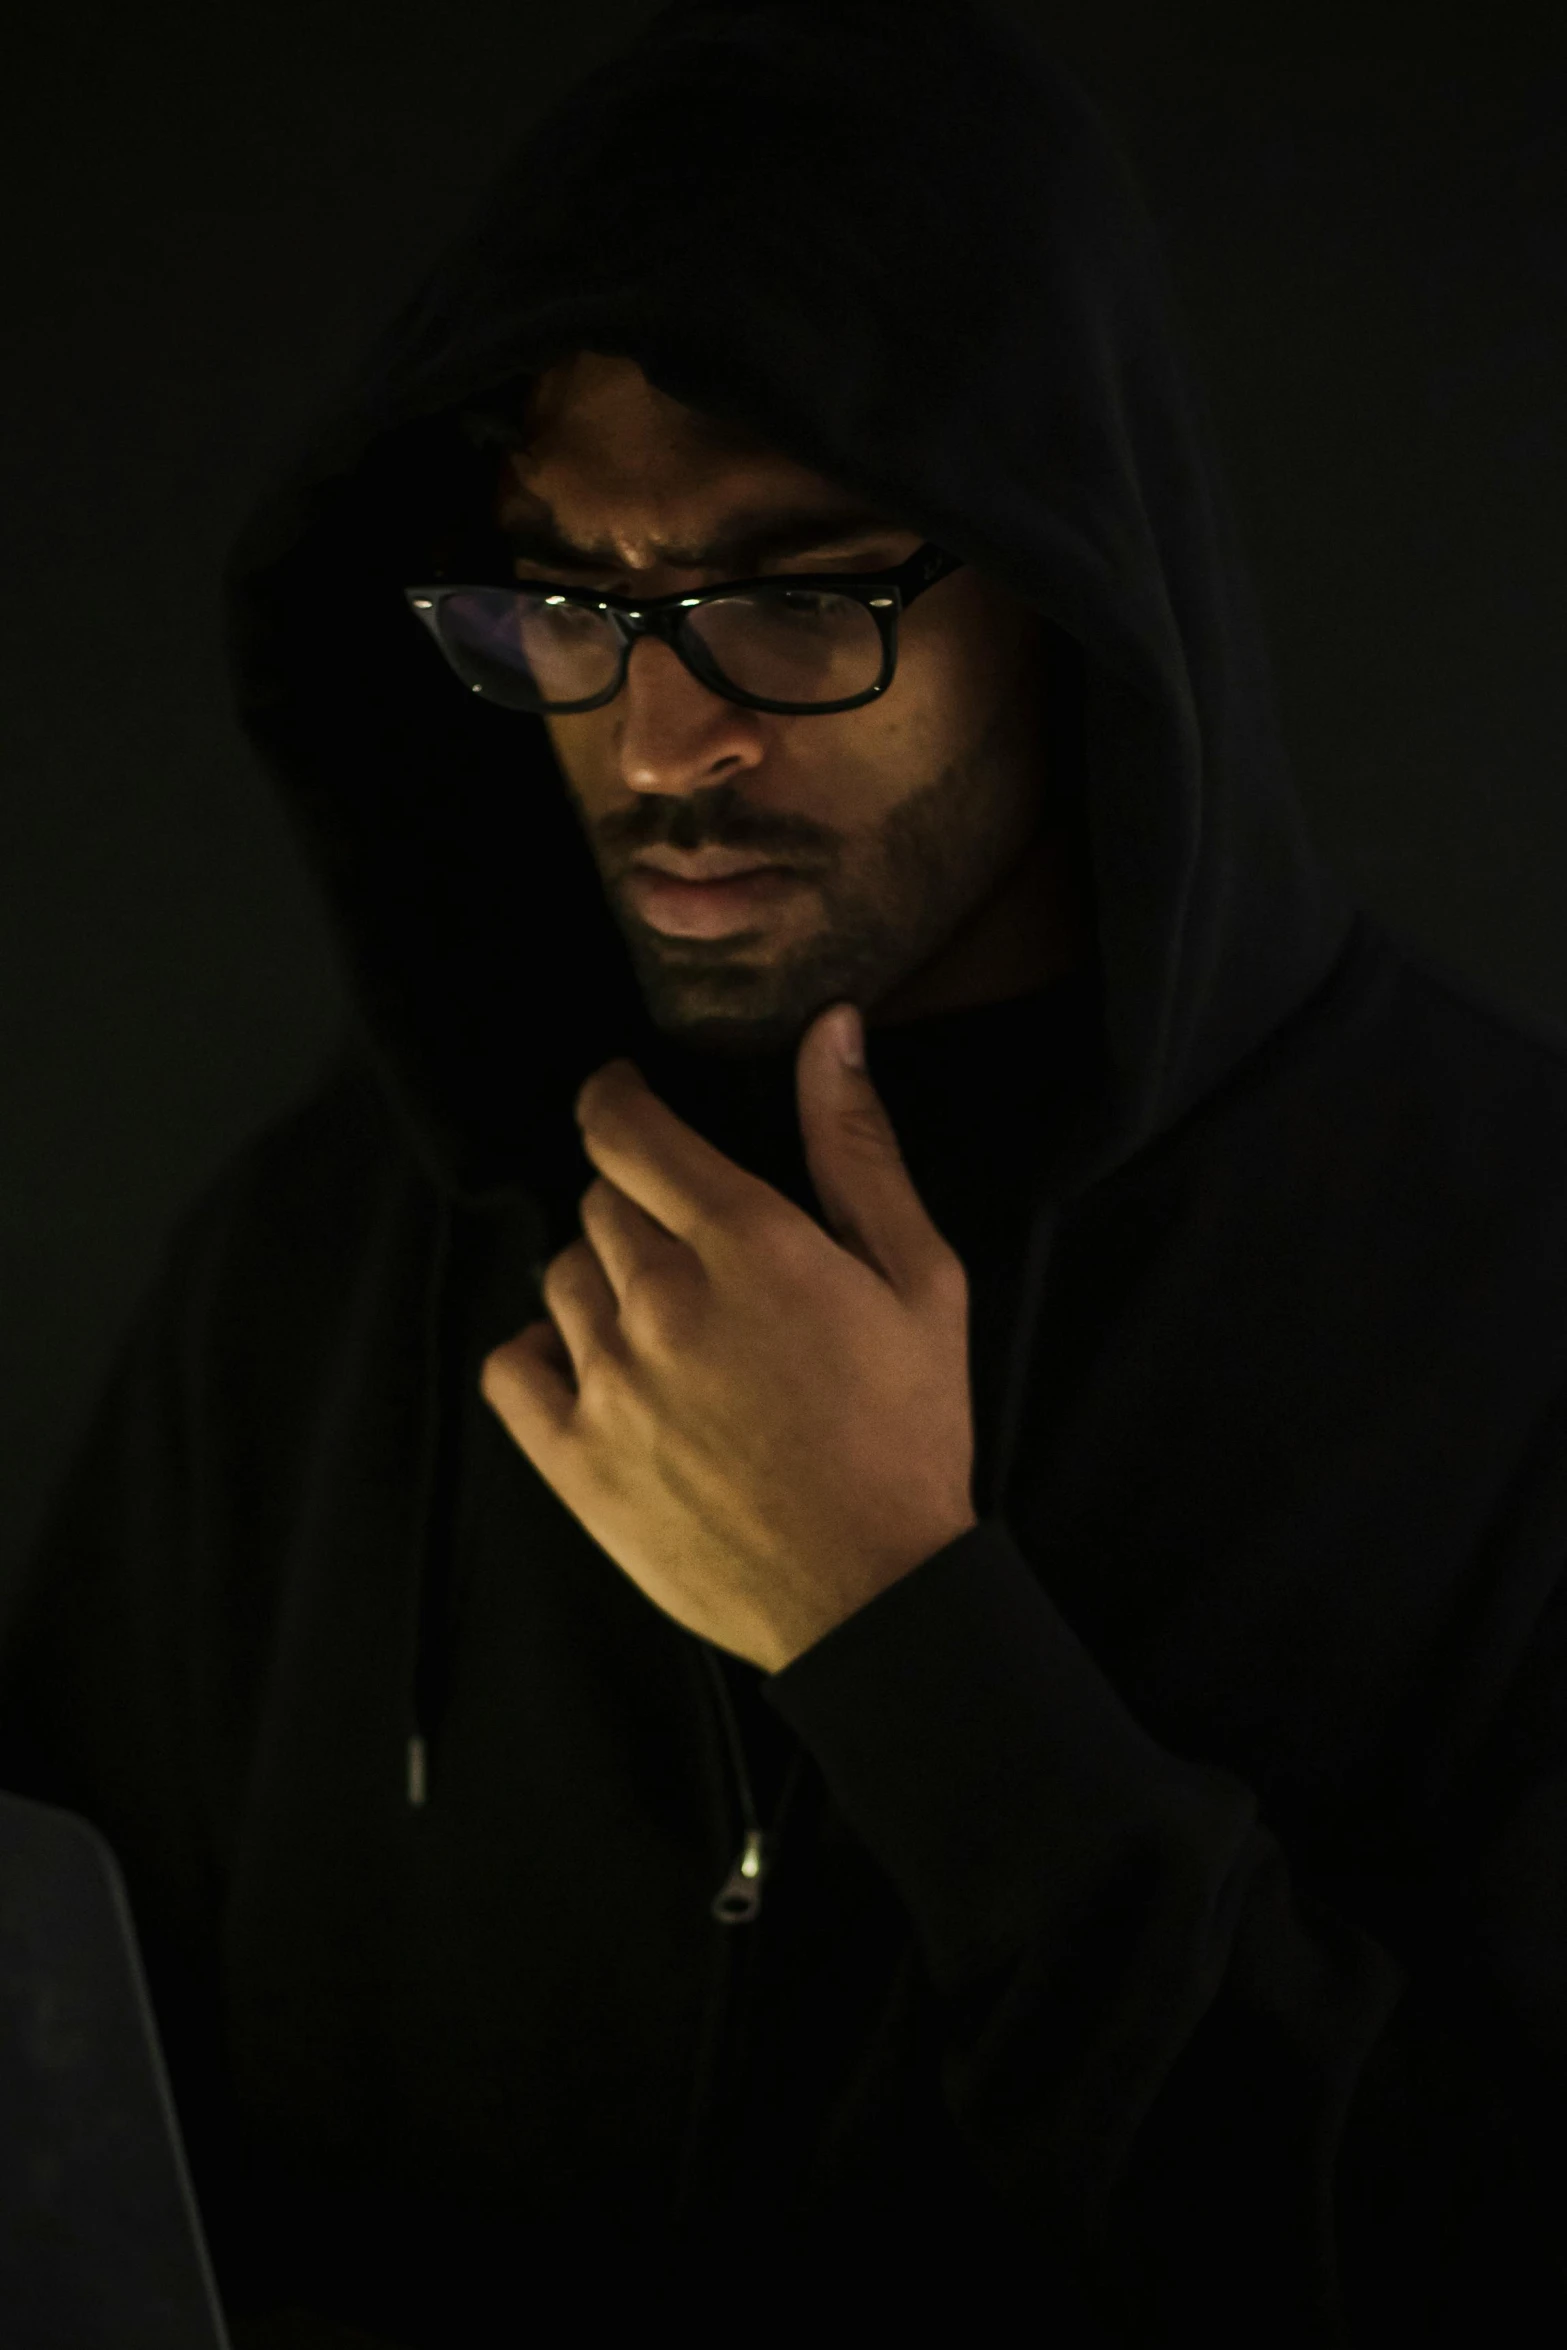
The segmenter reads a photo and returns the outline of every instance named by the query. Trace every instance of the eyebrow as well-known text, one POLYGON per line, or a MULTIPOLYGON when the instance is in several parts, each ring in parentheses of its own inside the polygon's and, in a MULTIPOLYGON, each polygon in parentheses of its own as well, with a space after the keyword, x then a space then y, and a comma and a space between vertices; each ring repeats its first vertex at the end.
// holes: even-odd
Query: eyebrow
MULTIPOLYGON (((742 512, 703 547, 679 547, 658 541, 654 550, 659 563, 675 568, 730 570, 733 576, 743 576, 768 559, 829 548, 873 534, 889 535, 907 527, 869 509, 837 509, 742 512)), ((515 516, 500 523, 501 535, 515 556, 561 570, 625 571, 617 547, 573 541, 563 533, 546 507, 537 515, 515 516)))

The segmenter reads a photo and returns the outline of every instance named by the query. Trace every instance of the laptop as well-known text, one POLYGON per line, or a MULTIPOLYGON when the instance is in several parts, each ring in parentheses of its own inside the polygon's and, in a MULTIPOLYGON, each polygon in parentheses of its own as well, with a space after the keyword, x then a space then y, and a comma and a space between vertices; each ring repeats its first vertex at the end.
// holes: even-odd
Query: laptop
POLYGON ((230 2350, 118 1865, 106 1840, 86 1820, 69 1811, 0 1792, 0 2342, 6 2350, 230 2350))

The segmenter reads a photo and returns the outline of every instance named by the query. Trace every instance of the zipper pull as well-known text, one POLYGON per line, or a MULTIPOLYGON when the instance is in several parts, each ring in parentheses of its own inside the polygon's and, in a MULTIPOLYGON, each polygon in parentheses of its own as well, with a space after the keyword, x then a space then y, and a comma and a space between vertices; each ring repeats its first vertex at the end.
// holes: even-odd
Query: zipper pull
POLYGON ((730 1924, 751 1922, 758 1914, 761 1906, 761 1887, 768 1863, 767 1836, 762 1830, 751 1830, 746 1833, 743 1849, 728 1878, 711 1903, 711 1915, 720 1922, 730 1924))

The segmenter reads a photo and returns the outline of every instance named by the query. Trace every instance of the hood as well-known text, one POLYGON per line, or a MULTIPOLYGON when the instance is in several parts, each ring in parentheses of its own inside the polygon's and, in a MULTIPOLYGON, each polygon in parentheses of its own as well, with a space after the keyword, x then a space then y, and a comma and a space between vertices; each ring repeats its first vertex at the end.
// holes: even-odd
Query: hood
POLYGON ((467 698, 404 601, 455 524, 483 512, 497 464, 473 418, 519 411, 530 374, 577 347, 632 356, 658 387, 854 489, 1005 583, 1082 650, 1085 795, 1108 1062, 1105 1102, 1081 1156, 1095 1172, 1136 1150, 1213 1087, 1322 978, 1342 938, 1348 909, 1311 850, 1289 779, 1257 608, 1153 234, 1125 160, 1074 77, 996 12, 946 0, 679 0, 541 121, 375 347, 284 483, 270 487, 237 536, 226 570, 227 641, 238 721, 268 769, 320 892, 361 1036, 428 1172, 456 1200, 495 1202, 578 1163, 570 1106, 589 1071, 654 1035, 540 720, 467 698))
MULTIPOLYGON (((498 463, 488 424, 518 416, 535 373, 578 348, 633 357, 657 387, 858 492, 1030 601, 1078 667, 1082 827, 1091 869, 1104 1063, 1100 1088, 1031 1231, 992 1465, 994 1507, 1011 1459, 1019 1397, 1058 1203, 1134 1153, 1201 1099, 1326 978, 1355 912, 1312 850, 1289 779, 1259 615, 1156 241, 1125 158, 1075 77, 997 10, 953 0, 678 0, 539 121, 236 537, 225 576, 227 642, 238 721, 272 778, 324 906, 362 1047, 447 1211, 583 1191, 592 1178, 571 1114, 581 1080, 610 1057, 641 1058, 657 1041, 541 722, 466 696, 404 600, 454 534, 486 514, 498 463)), ((436 1252, 431 1331, 437 1329, 448 1230, 436 1252)))

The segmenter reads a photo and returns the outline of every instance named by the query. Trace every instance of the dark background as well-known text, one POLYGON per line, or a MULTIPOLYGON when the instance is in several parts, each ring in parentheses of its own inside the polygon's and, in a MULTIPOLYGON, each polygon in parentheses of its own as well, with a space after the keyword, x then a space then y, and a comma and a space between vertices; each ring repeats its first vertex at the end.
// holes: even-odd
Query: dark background
MULTIPOLYGON (((309 1086, 345 1015, 329 936, 265 778, 232 725, 220 653, 218 569, 239 518, 535 114, 655 11, 646 1, 549 8, 536 0, 321 0, 118 8, 56 7, 0 43, 0 232, 7 341, 0 381, 0 1136, 0 1573, 24 1551, 174 1218, 248 1138, 309 1086)), ((1519 1013, 1567 1027, 1567 658, 1567 63, 1524 13, 1311 16, 1293 41, 1287 15, 1013 0, 1079 71, 1131 153, 1161 235, 1217 421, 1269 628, 1301 796, 1321 846, 1364 904, 1519 1013)))

